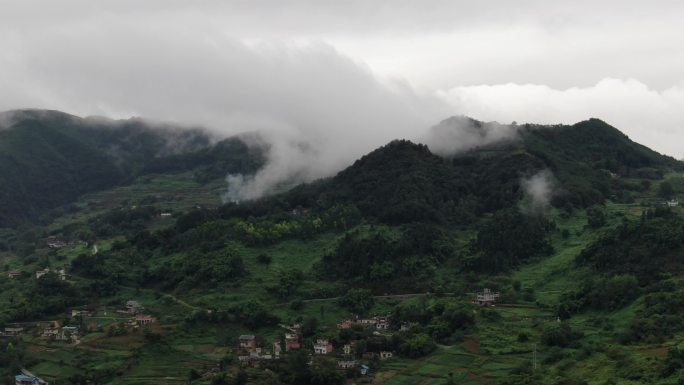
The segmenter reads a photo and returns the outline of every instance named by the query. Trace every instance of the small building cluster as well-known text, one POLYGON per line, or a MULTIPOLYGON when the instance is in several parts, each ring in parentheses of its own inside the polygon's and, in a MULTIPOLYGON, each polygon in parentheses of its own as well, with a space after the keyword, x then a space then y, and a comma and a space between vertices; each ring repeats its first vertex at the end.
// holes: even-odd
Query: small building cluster
POLYGON ((48 248, 53 249, 58 249, 79 244, 85 244, 86 242, 82 240, 74 240, 67 242, 62 237, 58 236, 50 236, 44 240, 48 248))
MULTIPOLYGON (((237 347, 239 353, 238 360, 241 364, 253 367, 260 367, 264 361, 280 359, 282 354, 290 352, 304 348, 301 338, 299 325, 286 326, 280 325, 286 329, 283 340, 274 342, 272 353, 258 346, 256 335, 248 334, 239 336, 237 347)), ((358 353, 356 346, 359 341, 353 341, 335 349, 334 343, 330 339, 318 338, 309 348, 309 354, 316 356, 332 356, 336 361, 338 369, 345 370, 357 368, 362 375, 370 374, 370 368, 357 359, 360 355, 363 360, 387 360, 393 358, 393 352, 389 351, 358 353)), ((347 329, 357 325, 373 329, 373 334, 379 334, 378 330, 388 330, 391 323, 390 316, 376 316, 372 318, 364 319, 359 318, 343 320, 338 323, 338 329, 347 329)))
POLYGON ((478 292, 474 301, 472 303, 483 306, 490 306, 499 300, 500 296, 500 292, 494 292, 487 288, 484 288, 482 292, 478 292))
POLYGON ((1 332, 0 330, 0 337, 15 337, 19 336, 24 333, 24 328, 19 326, 13 326, 9 327, 5 327, 1 332))
POLYGON ((70 343, 75 343, 79 341, 80 335, 80 331, 78 327, 74 326, 60 326, 58 323, 54 322, 49 325, 43 328, 40 336, 42 339, 70 343))
POLYGON ((299 341, 299 337, 298 334, 294 333, 286 333, 285 336, 285 351, 288 352, 292 350, 296 350, 301 348, 301 345, 299 341))
POLYGON ((15 270, 11 270, 9 271, 8 271, 7 275, 9 279, 13 279, 22 275, 21 271, 15 270))
POLYGON ((377 330, 388 330, 391 324, 391 316, 375 316, 368 319, 361 319, 357 317, 354 319, 347 319, 340 321, 337 325, 337 329, 348 329, 355 325, 360 325, 364 327, 374 328, 377 330))
MULTIPOLYGON (((51 269, 48 267, 44 268, 44 269, 36 271, 35 274, 36 279, 39 279, 45 275, 51 272, 51 269)), ((58 275, 58 276, 61 281, 65 281, 66 279, 66 269, 64 268, 59 268, 61 269, 54 270, 54 273, 58 275)))
POLYGON ((143 314, 137 314, 135 317, 135 324, 138 326, 146 326, 152 323, 156 322, 156 318, 153 317, 149 315, 143 314))
POLYGON ((55 236, 51 236, 46 239, 46 244, 49 248, 54 249, 58 249, 67 246, 67 243, 62 239, 55 236))
POLYGON ((333 345, 329 340, 325 339, 318 339, 314 345, 314 354, 325 355, 333 352, 333 345))
POLYGON ((280 358, 281 349, 279 344, 274 344, 274 350, 273 354, 257 346, 256 336, 249 334, 251 335, 243 335, 239 336, 238 349, 240 353, 237 360, 242 364, 248 365, 252 367, 259 367, 262 361, 266 361, 280 358))
MULTIPOLYGON (((350 369, 359 366, 360 362, 355 359, 356 342, 352 340, 352 342, 343 346, 343 355, 337 362, 338 369, 350 369)), ((393 358, 393 352, 387 351, 382 351, 378 353, 374 352, 367 352, 363 353, 362 358, 365 360, 375 360, 373 359, 387 360, 393 358)), ((368 374, 369 370, 368 366, 361 364, 360 367, 360 371, 362 375, 368 374)))
POLYGON ((125 307, 117 309, 117 313, 127 314, 131 314, 135 315, 143 312, 145 308, 137 301, 133 300, 129 300, 128 302, 127 300, 125 307))

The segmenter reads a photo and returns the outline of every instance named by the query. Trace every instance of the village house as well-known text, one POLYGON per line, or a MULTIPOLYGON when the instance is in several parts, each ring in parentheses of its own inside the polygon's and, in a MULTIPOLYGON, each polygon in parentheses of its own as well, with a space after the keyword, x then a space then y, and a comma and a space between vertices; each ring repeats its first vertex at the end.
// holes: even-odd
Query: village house
POLYGON ((279 325, 283 328, 295 334, 300 334, 301 328, 301 324, 293 324, 291 325, 279 325))
MULTIPOLYGON (((35 272, 36 279, 39 279, 50 272, 52 270, 48 267, 44 268, 46 269, 39 270, 35 272)), ((55 272, 58 276, 60 280, 65 281, 66 279, 66 272, 64 268, 60 269, 55 271, 55 272)))
POLYGON ((374 318, 370 318, 372 319, 359 319, 355 322, 365 327, 375 327, 376 323, 377 325, 377 320, 374 318))
POLYGON ((80 316, 83 317, 91 317, 93 316, 93 312, 86 310, 72 309, 71 314, 72 318, 80 316))
MULTIPOLYGON (((356 324, 360 325, 364 327, 371 327, 377 330, 388 330, 390 326, 391 322, 391 316, 376 316, 366 319, 357 319, 351 324, 356 324)), ((343 329, 339 326, 347 326, 346 319, 338 324, 338 329, 343 329)), ((351 327, 351 325, 348 326, 351 327)))
POLYGON ((273 345, 273 350, 275 359, 279 359, 282 351, 281 344, 278 342, 274 342, 273 345))
POLYGON ((310 212, 310 209, 306 208, 298 207, 291 211, 291 215, 294 217, 297 217, 308 216, 310 212))
POLYGON ((354 325, 354 321, 350 319, 346 319, 341 321, 337 324, 337 329, 349 329, 354 325))
POLYGON ((242 356, 238 356, 238 362, 241 364, 248 364, 250 359, 250 356, 248 355, 240 355, 242 356))
POLYGON ((360 368, 360 374, 362 375, 366 375, 370 374, 370 367, 368 365, 362 364, 360 368))
POLYGON ((339 360, 337 364, 339 369, 347 369, 355 367, 357 363, 355 360, 339 360))
POLYGON ((141 314, 137 314, 135 317, 135 321, 137 325, 143 326, 147 325, 151 323, 153 323, 157 320, 155 318, 149 315, 141 314))
POLYGON ((375 325, 377 330, 388 330, 390 326, 391 320, 392 319, 388 316, 376 316, 374 318, 376 322, 375 325))
POLYGON ((674 199, 667 201, 666 204, 668 207, 677 207, 678 205, 678 201, 677 199, 674 199))
POLYGON ((343 351, 345 355, 351 355, 353 351, 353 348, 351 344, 345 344, 343 347, 343 351))
MULTIPOLYGON (((273 355, 267 351, 264 351, 260 348, 254 348, 254 350, 251 350, 248 355, 244 355, 238 356, 238 361, 242 364, 247 364, 252 367, 256 368, 260 367, 262 361, 268 361, 274 359, 273 355)), ((274 343, 274 352, 276 352, 276 359, 278 359, 280 354, 280 346, 276 347, 274 343)))
POLYGON ((500 296, 500 292, 492 292, 489 288, 484 288, 483 291, 476 294, 476 299, 472 302, 479 305, 492 305, 497 302, 500 296))
POLYGON ((261 365, 261 360, 257 357, 252 356, 252 354, 251 353, 247 362, 250 367, 255 368, 259 368, 261 365))
POLYGON ((36 271, 35 275, 36 279, 40 279, 43 276, 50 272, 50 268, 47 267, 44 269, 36 271))
POLYGON ((68 342, 74 342, 78 341, 79 333, 79 328, 75 326, 68 326, 60 327, 59 323, 55 322, 51 322, 49 326, 45 327, 42 332, 40 337, 43 339, 50 340, 68 342))
POLYGON ((381 351, 380 354, 380 360, 387 360, 392 358, 393 357, 393 353, 389 351, 381 351))
POLYGON ((40 382, 38 378, 37 377, 29 376, 22 374, 18 374, 20 375, 15 375, 15 385, 38 385, 40 382))
POLYGON ((119 313, 130 314, 136 314, 141 313, 144 309, 144 308, 139 302, 132 300, 128 300, 124 308, 117 309, 118 314, 119 313))
POLYGON ((59 238, 52 236, 47 238, 46 243, 49 248, 54 249, 65 247, 67 245, 65 241, 59 238))
POLYGON ((285 351, 288 352, 292 350, 296 350, 301 348, 301 346, 299 342, 299 339, 297 334, 290 333, 286 333, 285 336, 285 351))
POLYGON ((41 336, 42 339, 55 339, 59 333, 59 328, 50 326, 51 327, 47 327, 42 331, 41 336))
POLYGON ((254 335, 240 335, 239 338, 239 348, 244 349, 250 351, 256 350, 256 339, 254 335))
POLYGON ((24 330, 24 328, 22 327, 5 327, 4 329, 4 333, 2 333, 6 336, 18 336, 22 334, 24 330))
POLYGON ((17 270, 12 270, 7 273, 8 278, 13 279, 21 275, 21 272, 17 270))
POLYGON ((332 344, 329 340, 325 340, 319 339, 314 346, 314 353, 316 354, 325 355, 331 353, 333 350, 333 346, 332 344))
POLYGON ((55 338, 55 340, 59 341, 70 342, 74 342, 78 341, 79 331, 78 327, 74 326, 63 326, 59 331, 59 332, 55 338))

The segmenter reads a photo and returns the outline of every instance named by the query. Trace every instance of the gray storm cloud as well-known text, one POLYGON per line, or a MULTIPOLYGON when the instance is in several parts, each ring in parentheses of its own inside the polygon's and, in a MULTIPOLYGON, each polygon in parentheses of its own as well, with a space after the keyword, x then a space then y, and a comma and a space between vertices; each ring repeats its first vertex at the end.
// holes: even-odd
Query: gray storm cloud
POLYGON ((682 81, 680 2, 642 7, 631 15, 617 14, 611 1, 599 5, 585 0, 566 8, 540 1, 517 3, 498 1, 497 6, 441 0, 417 1, 373 1, 327 2, 300 0, 285 3, 276 1, 208 1, 198 4, 177 0, 40 2, 41 12, 36 12, 36 3, 16 0, 0 0, 0 110, 19 108, 52 108, 83 116, 96 115, 118 118, 137 116, 183 125, 204 126, 219 138, 251 131, 261 134, 252 144, 267 148, 267 165, 253 177, 230 177, 228 199, 254 198, 281 186, 331 175, 363 154, 397 137, 425 141, 434 152, 446 155, 516 135, 511 125, 490 123, 477 127, 466 120, 448 119, 426 133, 427 128, 455 113, 499 122, 572 123, 592 117, 605 119, 638 141, 675 156, 684 156, 684 90, 682 81), (410 80, 431 88, 416 88, 403 78, 410 80), (592 5, 591 18, 586 15, 587 5, 592 5), (657 90, 631 77, 643 79, 657 90))
POLYGON ((240 188, 230 188, 235 199, 255 198, 281 184, 292 184, 330 175, 361 155, 395 138, 413 138, 441 117, 449 115, 446 104, 431 96, 419 95, 400 81, 381 81, 366 67, 341 54, 327 44, 246 43, 208 31, 190 36, 180 32, 171 36, 129 26, 123 30, 115 23, 108 26, 115 29, 98 28, 74 36, 61 30, 38 36, 28 44, 32 49, 17 61, 13 72, 24 76, 25 87, 22 93, 0 96, 0 106, 7 108, 25 107, 52 108, 84 115, 94 114, 118 117, 139 116, 161 119, 175 123, 203 126, 221 137, 247 132, 258 132, 267 149, 267 165, 253 177, 241 180, 240 188), (58 44, 67 39, 72 45, 58 44))

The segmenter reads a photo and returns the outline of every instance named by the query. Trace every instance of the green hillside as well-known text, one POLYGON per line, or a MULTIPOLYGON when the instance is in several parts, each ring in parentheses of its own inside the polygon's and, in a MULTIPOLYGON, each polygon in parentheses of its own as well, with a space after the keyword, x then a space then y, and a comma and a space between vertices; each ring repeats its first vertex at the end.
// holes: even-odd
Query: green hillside
POLYGON ((83 119, 56 111, 22 110, 2 113, 3 126, 0 130, 0 160, 3 166, 0 171, 0 228, 47 219, 54 216, 51 210, 72 202, 83 194, 129 183, 139 176, 149 173, 195 171, 199 180, 206 182, 225 177, 226 172, 254 173, 263 162, 259 150, 250 150, 240 139, 228 139, 212 146, 208 135, 199 130, 183 130, 177 127, 155 125, 136 119, 114 121, 96 118, 83 119))
MULTIPOLYGON (((72 201, 71 207, 46 223, 0 230, 0 254, 7 274, 0 276, 0 326, 25 328, 20 336, 0 339, 0 367, 8 378, 23 367, 47 381, 77 384, 441 384, 677 384, 684 380, 683 270, 684 210, 673 202, 684 197, 683 164, 635 143, 611 126, 594 119, 569 126, 520 126, 516 136, 447 157, 435 156, 427 146, 399 139, 370 152, 334 176, 253 201, 220 205, 225 173, 255 172, 263 162, 260 153, 234 138, 213 145, 191 136, 184 150, 167 151, 165 142, 143 128, 113 129, 106 140, 81 137, 80 131, 94 128, 45 126, 29 119, 31 130, 23 133, 20 126, 0 133, 43 143, 35 161, 27 154, 19 163, 46 173, 39 159, 60 164, 66 174, 76 170, 104 183, 66 195, 49 194, 53 206, 72 201), (78 328, 78 342, 65 342, 46 335, 50 321, 78 328), (130 299, 139 302, 154 319, 149 325, 134 327, 134 315, 119 311, 130 299), (538 207, 526 184, 540 174, 549 188, 538 207), (498 295, 490 307, 473 303, 485 287, 498 295), (237 347, 239 336, 253 335, 260 351, 237 347), (313 354, 316 341, 326 339, 333 344, 330 354, 313 354), (286 335, 295 335, 302 348, 286 351, 286 335), (280 359, 264 357, 275 354, 274 343, 281 347, 280 359), (365 326, 360 319, 386 326, 365 326), (100 159, 96 167, 84 158, 100 159), (35 278, 47 266, 52 272, 35 278), (115 183, 106 175, 120 175, 115 183)), ((486 124, 474 121, 472 130, 487 130, 486 124)))

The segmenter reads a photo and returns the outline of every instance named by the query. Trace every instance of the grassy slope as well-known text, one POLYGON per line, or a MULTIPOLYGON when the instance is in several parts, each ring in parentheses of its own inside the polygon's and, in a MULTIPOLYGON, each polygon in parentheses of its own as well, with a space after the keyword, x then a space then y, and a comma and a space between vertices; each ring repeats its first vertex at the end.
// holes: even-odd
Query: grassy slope
MULTIPOLYGON (((380 384, 443 384, 450 372, 459 383, 486 383, 494 379, 506 377, 510 371, 531 361, 534 346, 544 325, 556 322, 552 311, 561 293, 575 288, 583 275, 590 273, 574 265, 574 257, 603 230, 593 231, 585 229, 586 215, 581 211, 568 218, 562 218, 558 212, 552 212, 559 229, 551 238, 557 253, 549 257, 523 266, 512 274, 512 278, 535 290, 536 303, 526 302, 510 307, 499 306, 493 309, 502 316, 500 320, 490 321, 479 317, 477 326, 459 344, 439 347, 433 354, 418 360, 397 359, 386 363, 373 382, 380 384), (528 342, 518 342, 517 337, 522 332, 530 337, 528 342), (565 240, 559 233, 565 228, 571 235, 565 240)), ((180 319, 194 310, 152 290, 123 289, 117 297, 110 300, 113 304, 132 298, 140 299, 154 314, 161 314, 165 345, 161 347, 145 344, 140 333, 117 339, 93 332, 81 346, 67 347, 60 345, 46 346, 36 339, 28 354, 38 363, 30 368, 40 375, 51 376, 75 373, 77 361, 94 368, 110 365, 120 373, 112 383, 121 384, 149 383, 163 376, 168 383, 182 383, 190 368, 215 362, 225 354, 237 335, 252 331, 232 325, 217 325, 189 330, 180 328, 180 319), (138 343, 141 349, 131 350, 138 343)), ((302 310, 294 311, 287 304, 271 298, 264 288, 276 282, 277 272, 284 268, 298 268, 306 273, 304 288, 335 284, 317 282, 311 273, 312 266, 328 250, 333 247, 340 235, 327 233, 312 241, 290 240, 266 247, 242 247, 241 251, 250 274, 244 285, 226 292, 205 293, 182 299, 194 306, 222 306, 238 300, 259 298, 268 302, 274 312, 285 322, 294 322, 298 317, 311 315, 321 318, 323 326, 332 329, 336 321, 350 314, 339 307, 334 299, 306 301, 302 310), (273 261, 269 267, 256 263, 256 256, 264 252, 272 256, 273 261)), ((663 355, 666 347, 684 342, 684 336, 679 336, 662 346, 639 345, 626 347, 614 344, 614 331, 626 328, 642 304, 640 300, 614 313, 593 311, 573 317, 569 322, 585 333, 584 343, 603 347, 589 354, 578 349, 566 349, 567 357, 552 363, 544 363, 551 350, 538 344, 538 367, 551 377, 569 375, 587 379, 590 384, 599 384, 616 374, 615 355, 625 355, 637 365, 651 365, 663 355), (613 325, 613 330, 606 330, 605 324, 613 325)), ((152 178, 150 182, 141 181, 130 187, 84 198, 84 202, 135 201, 158 191, 166 191, 172 185, 183 191, 189 202, 195 195, 190 182, 179 175, 170 180, 152 178)), ((617 226, 625 217, 637 218, 642 210, 637 204, 608 204, 609 226, 617 226)), ((101 208, 91 203, 80 205, 85 209, 73 217, 60 219, 62 223, 83 220, 101 208)), ((372 312, 382 313, 387 311, 400 300, 379 300, 372 312)), ((273 341, 281 331, 273 328, 255 331, 266 341, 273 341)), ((443 279, 461 280, 448 265, 440 274, 443 279)), ((454 232, 463 246, 472 232, 454 232)), ((679 191, 680 175, 672 174, 667 176, 679 191)), ((114 320, 96 319, 94 324, 105 326, 114 320)), ((66 255, 75 255, 80 249, 63 250, 66 255)), ((658 189, 656 184, 643 198, 648 198, 658 189)))

